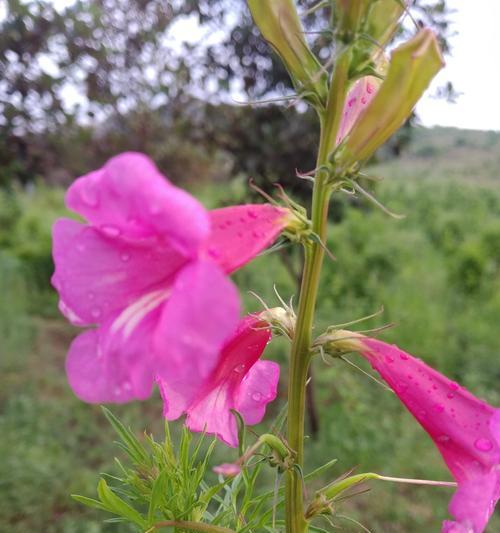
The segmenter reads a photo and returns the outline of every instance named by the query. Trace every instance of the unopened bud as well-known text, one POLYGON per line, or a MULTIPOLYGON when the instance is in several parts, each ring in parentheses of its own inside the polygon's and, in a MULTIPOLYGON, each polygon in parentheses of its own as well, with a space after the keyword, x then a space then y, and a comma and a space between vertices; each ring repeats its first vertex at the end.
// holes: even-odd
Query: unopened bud
POLYGON ((318 351, 322 351, 334 357, 350 352, 359 350, 361 346, 360 343, 360 339, 364 337, 361 334, 347 330, 338 329, 330 329, 315 339, 313 344, 313 348, 318 351))
POLYGON ((322 71, 321 65, 310 49, 304 37, 304 31, 295 7, 293 0, 247 0, 253 18, 261 33, 282 59, 298 91, 315 91, 322 101, 326 99, 327 89, 326 75, 322 71))
POLYGON ((284 335, 291 339, 293 338, 295 329, 296 317, 292 309, 288 307, 286 309, 282 307, 274 307, 276 308, 267 309, 259 314, 259 318, 260 318, 269 324, 274 335, 284 335))
POLYGON ((225 477, 233 477, 237 475, 241 472, 241 466, 235 463, 225 463, 214 467, 213 470, 216 474, 219 474, 225 477))

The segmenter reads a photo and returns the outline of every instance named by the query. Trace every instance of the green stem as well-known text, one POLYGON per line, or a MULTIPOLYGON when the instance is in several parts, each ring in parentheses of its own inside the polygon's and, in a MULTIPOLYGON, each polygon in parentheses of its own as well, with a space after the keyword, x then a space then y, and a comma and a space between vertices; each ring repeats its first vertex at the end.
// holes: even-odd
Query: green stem
MULTIPOLYGON (((295 335, 292 343, 289 376, 288 401, 288 444, 296 454, 295 464, 302 469, 304 460, 304 430, 305 404, 307 373, 311 356, 311 340, 314 315, 324 251, 323 247, 318 242, 308 242, 305 247, 305 260, 300 293, 295 335)), ((290 470, 287 475, 286 488, 286 533, 302 533, 308 529, 304 514, 302 482, 300 474, 297 470, 290 470)), ((315 178, 311 211, 312 229, 319 237, 322 243, 326 242, 327 218, 330 189, 323 171, 318 170, 315 178)), ((327 161, 328 151, 322 119, 321 124, 321 138, 317 165, 318 169, 327 161)))
POLYGON ((170 527, 171 528, 178 528, 197 532, 208 533, 236 533, 232 530, 224 527, 210 525, 210 524, 188 521, 184 521, 171 520, 167 521, 159 522, 145 532, 146 533, 151 533, 157 529, 170 527))

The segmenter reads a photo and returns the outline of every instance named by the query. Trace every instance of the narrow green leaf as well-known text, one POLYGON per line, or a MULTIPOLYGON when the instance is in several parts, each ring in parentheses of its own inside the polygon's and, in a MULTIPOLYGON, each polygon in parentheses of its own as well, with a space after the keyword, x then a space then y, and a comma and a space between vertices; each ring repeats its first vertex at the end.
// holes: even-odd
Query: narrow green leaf
POLYGON ((144 528, 147 526, 147 523, 141 515, 141 514, 120 498, 110 489, 105 480, 102 477, 98 484, 97 491, 98 495, 103 505, 111 512, 129 520, 130 521, 144 528))
POLYGON ((97 509, 106 511, 108 510, 106 506, 104 505, 99 501, 92 498, 87 497, 79 495, 72 494, 71 497, 75 500, 82 504, 92 508, 96 508, 97 509))

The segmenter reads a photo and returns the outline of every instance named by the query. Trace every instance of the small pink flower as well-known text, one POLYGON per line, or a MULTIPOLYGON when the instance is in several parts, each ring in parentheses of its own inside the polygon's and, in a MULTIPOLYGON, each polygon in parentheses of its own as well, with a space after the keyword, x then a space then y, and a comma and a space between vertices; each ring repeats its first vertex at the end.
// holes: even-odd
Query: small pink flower
POLYGON ((232 463, 224 463, 213 468, 214 472, 221 475, 225 477, 233 477, 237 475, 241 472, 241 468, 238 464, 232 463))
POLYGON ((169 183, 146 156, 135 153, 124 153, 112 159, 102 168, 76 180, 66 194, 66 205, 86 219, 86 224, 67 219, 59 219, 53 227, 53 255, 56 269, 51 282, 60 294, 60 309, 73 324, 80 326, 98 326, 79 335, 71 345, 66 364, 69 382, 78 398, 91 403, 111 402, 120 403, 149 397, 157 375, 173 390, 169 401, 171 418, 179 416, 198 393, 200 386, 218 364, 221 346, 238 324, 239 300, 236 289, 226 274, 243 265, 276 238, 287 222, 288 211, 268 205, 243 205, 207 212, 200 203, 187 193, 169 183))
MULTIPOLYGON (((186 409, 187 415, 186 424, 192 431, 205 431, 215 436, 233 448, 238 445, 237 425, 235 417, 231 410, 239 412, 246 425, 259 424, 265 413, 266 405, 276 397, 279 374, 279 364, 269 361, 259 361, 260 357, 271 337, 270 331, 265 328, 266 324, 253 315, 242 320, 237 329, 228 339, 222 348, 220 357, 217 365, 186 409)), ((160 380, 159 385, 164 401, 164 414, 167 419, 172 419, 170 399, 174 393, 166 383, 160 380)))
POLYGON ((359 350, 379 373, 434 441, 459 486, 450 504, 449 510, 456 522, 444 521, 442 533, 482 533, 500 496, 500 410, 476 398, 465 389, 419 360, 391 345, 378 340, 361 337, 354 340, 359 350))
POLYGON ((380 79, 373 76, 366 76, 356 81, 348 92, 344 106, 336 142, 337 145, 348 135, 361 114, 374 97, 381 83, 380 79))

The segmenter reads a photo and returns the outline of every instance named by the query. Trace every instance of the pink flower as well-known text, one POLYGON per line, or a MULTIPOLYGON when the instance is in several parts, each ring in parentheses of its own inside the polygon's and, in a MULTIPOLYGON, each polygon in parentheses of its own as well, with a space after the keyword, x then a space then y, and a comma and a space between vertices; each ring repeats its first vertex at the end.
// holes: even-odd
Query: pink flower
MULTIPOLYGON (((187 414, 186 425, 193 431, 205 431, 216 436, 230 446, 236 447, 238 443, 237 424, 232 410, 238 411, 247 425, 258 424, 265 414, 266 405, 276 397, 279 374, 279 364, 269 361, 258 361, 272 335, 265 323, 254 316, 249 316, 241 321, 237 329, 225 342, 217 365, 186 409, 187 414)), ((171 399, 174 393, 164 381, 160 380, 159 385, 164 401, 164 414, 167 419, 174 418, 171 411, 171 399)))
POLYGON ((337 145, 348 135, 361 114, 374 97, 381 83, 380 79, 373 76, 366 76, 356 81, 348 92, 345 102, 336 142, 337 145))
POLYGON ((393 390, 434 441, 459 486, 450 504, 449 511, 456 521, 443 523, 443 533, 482 533, 500 496, 500 411, 475 397, 465 389, 422 362, 392 345, 373 339, 359 337, 352 342, 393 390))
POLYGON ((149 397, 156 378, 160 377, 171 390, 169 417, 174 418, 180 415, 196 396, 201 385, 218 364, 222 345, 237 326, 239 314, 239 300, 236 289, 226 275, 244 264, 275 239, 287 222, 288 211, 268 205, 243 205, 207 212, 199 202, 187 193, 169 183, 146 156, 135 153, 124 153, 112 159, 102 168, 76 180, 66 194, 66 205, 85 218, 86 224, 67 219, 59 219, 53 227, 53 255, 56 269, 51 282, 60 294, 60 309, 73 324, 80 326, 97 326, 79 335, 71 345, 66 364, 69 382, 76 395, 86 402, 125 402, 149 397))

